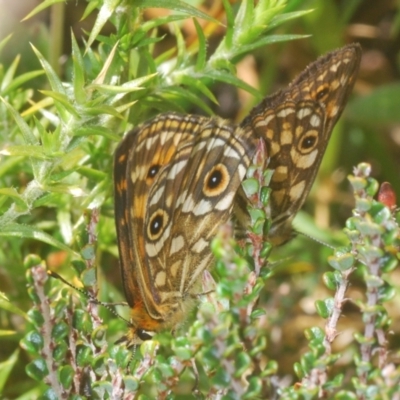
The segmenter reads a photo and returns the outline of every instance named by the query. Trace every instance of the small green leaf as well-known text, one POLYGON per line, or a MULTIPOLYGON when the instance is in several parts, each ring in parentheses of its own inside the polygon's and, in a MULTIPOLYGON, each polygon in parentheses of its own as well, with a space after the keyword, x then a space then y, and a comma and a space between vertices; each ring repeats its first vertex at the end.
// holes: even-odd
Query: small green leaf
POLYGON ((1 84, 1 90, 4 97, 4 93, 3 91, 12 81, 16 71, 18 67, 19 62, 21 58, 21 56, 17 55, 14 60, 8 68, 6 72, 3 77, 1 84))
POLYGON ((19 354, 19 350, 17 349, 9 356, 7 360, 0 362, 0 393, 4 393, 4 391, 5 385, 10 374, 13 368, 14 367, 18 360, 19 354))
POLYGON ((114 107, 103 104, 103 105, 89 107, 85 108, 84 113, 88 115, 89 116, 99 116, 103 114, 107 114, 113 116, 122 120, 123 119, 123 115, 117 111, 114 107))
POLYGON ((333 272, 330 271, 323 274, 323 279, 324 283, 328 289, 332 290, 336 290, 340 282, 338 279, 336 272, 337 271, 333 272))
POLYGON ((377 180, 373 178, 369 177, 368 180, 368 184, 366 189, 366 193, 370 196, 372 197, 375 196, 379 189, 379 184, 377 180))
POLYGON ((113 103, 120 100, 121 98, 120 94, 124 94, 133 92, 145 89, 144 83, 146 83, 151 80, 155 77, 159 75, 158 73, 154 73, 129 81, 122 83, 124 84, 118 85, 96 84, 92 84, 88 85, 87 89, 95 89, 103 93, 113 93, 118 94, 111 103, 113 103))
POLYGON ((391 213, 389 209, 382 204, 377 202, 374 202, 369 212, 372 217, 377 224, 381 224, 387 221, 391 218, 391 213))
POLYGON ((186 14, 190 16, 215 22, 215 23, 219 24, 221 22, 209 16, 200 10, 196 8, 185 2, 178 0, 135 0, 135 6, 143 8, 163 8, 172 10, 177 12, 186 14))
POLYGON ((353 267, 354 265, 355 260, 354 256, 350 253, 345 253, 345 254, 337 256, 331 256, 328 258, 328 262, 331 266, 339 271, 346 271, 353 267))
POLYGON ((379 276, 366 274, 364 277, 364 279, 368 287, 373 288, 379 288, 383 286, 384 284, 384 280, 381 278, 379 276))
MULTIPOLYGON (((52 158, 49 155, 45 153, 45 149, 40 145, 16 145, 14 146, 9 146, 3 149, 1 153, 9 156, 18 157, 24 157, 24 158, 28 157, 33 159, 42 160, 48 160, 52 158)), ((9 190, 8 195, 12 194, 9 190)))
POLYGON ((65 389, 69 389, 71 386, 75 373, 71 365, 64 365, 66 366, 62 366, 58 372, 60 381, 62 385, 65 389))
POLYGON ((56 343, 59 341, 63 340, 68 334, 69 332, 69 326, 64 322, 63 321, 56 323, 53 327, 52 332, 52 336, 56 343))
POLYGON ((13 92, 19 88, 27 82, 36 78, 39 76, 44 74, 44 71, 40 70, 36 71, 32 71, 22 74, 18 76, 14 79, 6 86, 2 85, 4 86, 2 90, 1 91, 2 96, 6 96, 13 92))
POLYGON ((0 41, 0 53, 6 45, 8 43, 12 36, 12 34, 9 34, 0 41))
POLYGON ((312 327, 305 330, 305 335, 307 339, 307 340, 311 341, 312 340, 318 340, 321 344, 325 337, 325 334, 323 330, 321 328, 317 327, 312 327))
POLYGON ((363 190, 366 188, 367 184, 367 180, 363 178, 359 177, 355 177, 351 175, 347 177, 349 178, 348 179, 353 188, 354 191, 363 190))
POLYGON ((215 104, 218 104, 218 100, 216 99, 214 95, 202 81, 198 79, 194 76, 193 77, 189 75, 182 75, 179 79, 179 83, 186 85, 190 88, 196 89, 210 100, 215 104))
POLYGON ((386 273, 391 272, 396 269, 399 263, 399 259, 392 254, 388 254, 384 256, 381 261, 382 262, 382 266, 381 268, 382 272, 386 273))
MULTIPOLYGON (((97 275, 97 269, 93 267, 91 268, 85 269, 82 274, 82 281, 84 285, 90 287, 95 286, 97 282, 97 278, 96 273, 97 275)), ((94 256, 94 252, 91 252, 92 256, 94 256)), ((90 247, 94 250, 93 246, 90 245, 90 247)))
POLYGON ((359 254, 369 263, 374 262, 378 259, 382 258, 384 255, 384 253, 382 249, 378 247, 370 245, 371 246, 362 246, 358 247, 359 254))
POLYGON ((207 45, 205 36, 202 28, 196 19, 194 17, 193 21, 196 29, 197 37, 199 42, 198 47, 198 51, 195 68, 196 71, 200 71, 204 69, 206 64, 207 49, 207 45))
MULTIPOLYGON (((361 334, 357 332, 353 334, 355 339, 359 344, 372 344, 376 341, 375 340, 374 338, 367 338, 361 334)), ((360 367, 366 371, 368 371, 371 367, 372 366, 368 363, 366 363, 361 361, 360 361, 357 363, 357 367, 362 366, 360 367), (364 364, 364 368, 363 366, 364 364)))
POLYGON ((7 109, 12 115, 20 130, 27 145, 39 145, 39 143, 36 137, 29 126, 20 115, 11 105, 6 102, 4 98, 0 97, 0 101, 1 99, 5 105, 7 109))
POLYGON ((301 379, 305 376, 305 372, 301 364, 297 362, 295 362, 293 367, 294 369, 294 371, 298 378, 301 379))
POLYGON ((335 400, 356 400, 360 398, 354 393, 349 391, 344 390, 340 390, 335 396, 335 400))
POLYGON ((63 363, 67 357, 68 347, 67 343, 60 341, 56 346, 52 353, 53 357, 56 362, 63 363))
POLYGON ((282 24, 293 19, 299 18, 305 15, 314 11, 313 9, 308 9, 310 10, 305 10, 280 14, 273 17, 268 26, 269 30, 282 24))
POLYGON ((379 299, 382 303, 383 302, 389 301, 395 297, 396 293, 397 293, 395 288, 391 286, 384 286, 379 289, 379 299))
POLYGON ((266 311, 263 309, 259 309, 261 308, 254 310, 251 314, 251 318, 252 320, 257 319, 266 315, 266 311))
POLYGON ((269 242, 264 242, 262 248, 260 252, 260 256, 263 258, 267 258, 271 252, 273 247, 271 243, 269 242))
POLYGON ((79 347, 77 353, 77 364, 80 366, 87 365, 92 359, 92 349, 89 347, 79 347))
POLYGON ((368 211, 370 209, 372 205, 370 200, 363 198, 358 198, 356 199, 356 203, 355 205, 356 209, 361 211, 364 212, 368 211))
POLYGON ((92 333, 91 335, 94 345, 100 348, 105 345, 107 344, 106 339, 106 327, 104 326, 98 326, 92 333))
POLYGON ((281 35, 269 35, 263 38, 257 40, 250 44, 242 45, 236 49, 234 56, 236 56, 253 51, 258 48, 263 47, 267 45, 272 44, 289 41, 302 39, 310 37, 310 35, 299 35, 291 34, 289 35, 283 34, 281 35))
MULTIPOLYGON (((162 97, 164 104, 167 100, 171 102, 171 107, 176 110, 177 104, 176 99, 184 100, 185 99, 194 104, 198 106, 206 112, 207 114, 212 115, 213 113, 212 109, 197 95, 183 88, 176 86, 172 86, 167 88, 163 88, 162 91, 163 97, 162 97), (174 96, 172 100, 166 96, 170 96, 170 95, 174 96)), ((182 108, 181 111, 185 111, 182 108)))
POLYGON ((43 68, 46 74, 53 92, 66 96, 66 91, 61 81, 49 63, 37 49, 32 45, 31 45, 43 68))
POLYGON ((82 258, 85 260, 93 260, 95 255, 95 246, 91 244, 83 247, 81 251, 82 258))
POLYGON ((122 0, 104 0, 98 13, 96 20, 92 29, 91 30, 89 38, 86 47, 86 52, 92 44, 100 33, 101 30, 116 10, 122 0))
POLYGON ((23 225, 15 223, 11 223, 3 227, 0 231, 0 236, 12 236, 39 240, 66 251, 71 254, 79 258, 79 254, 75 253, 71 248, 65 245, 57 240, 52 236, 34 227, 27 225, 23 225))
POLYGON ((210 79, 227 83, 233 85, 246 91, 250 93, 256 97, 256 99, 261 99, 261 96, 259 92, 251 86, 246 83, 242 80, 238 78, 234 75, 226 71, 214 70, 209 70, 199 74, 201 77, 210 79))
POLYGON ((85 84, 85 67, 83 59, 78 45, 74 35, 71 31, 72 54, 73 72, 73 83, 75 99, 78 104, 84 104, 87 99, 87 95, 84 88, 85 84))
POLYGON ((315 303, 316 310, 318 314, 319 315, 323 318, 325 319, 329 318, 332 313, 333 309, 334 301, 333 299, 326 299, 325 301, 317 300, 315 303))
POLYGON ((256 209, 252 208, 248 210, 249 214, 250 214, 251 220, 252 225, 256 223, 256 222, 260 220, 264 223, 266 217, 264 211, 260 209, 256 209))
POLYGON ((263 382, 259 377, 253 376, 248 379, 249 384, 246 391, 243 395, 242 398, 248 400, 257 399, 255 398, 260 398, 260 394, 262 393, 263 386, 263 382))
POLYGON ((243 373, 244 373, 250 368, 252 364, 252 360, 248 354, 244 352, 240 352, 235 358, 235 371, 234 376, 237 377, 241 377, 243 373))
POLYGON ((27 365, 25 369, 28 376, 29 376, 33 379, 40 382, 41 381, 48 375, 48 371, 45 360, 42 358, 38 358, 33 361, 27 365))
MULTIPOLYGON (((120 141, 121 138, 119 136, 108 129, 101 126, 96 126, 92 125, 93 126, 83 126, 71 133, 75 136, 87 136, 96 135, 104 137, 110 139, 114 141, 120 141)), ((83 170, 87 167, 81 167, 78 169, 83 170)), ((99 171, 96 172, 99 173, 99 171)))
POLYGON ((263 205, 266 206, 269 202, 272 190, 271 189, 271 188, 263 186, 261 189, 260 194, 260 200, 263 205))
POLYGON ((89 316, 85 311, 76 309, 73 315, 73 326, 79 331, 86 334, 86 333, 90 333, 93 329, 92 324, 92 322, 89 316))
MULTIPOLYGON (((81 116, 71 103, 68 97, 65 93, 60 93, 55 91, 41 90, 39 92, 55 100, 56 104, 58 101, 62 107, 76 118, 79 119, 81 116)), ((64 115, 63 121, 67 121, 68 118, 64 115)))
POLYGON ((0 292, 0 309, 2 309, 7 311, 13 314, 18 315, 26 319, 28 315, 15 304, 11 303, 4 293, 0 292))
POLYGON ((30 322, 31 322, 36 326, 42 326, 44 322, 44 318, 42 313, 37 309, 33 308, 28 311, 27 316, 30 322))
POLYGON ((139 379, 135 377, 131 376, 128 376, 124 378, 125 391, 129 393, 135 392, 138 390, 139 386, 139 379))
POLYGON ((55 4, 60 3, 65 1, 63 0, 43 0, 40 4, 33 9, 29 14, 22 19, 22 21, 24 21, 32 17, 40 12, 45 9, 55 4))
POLYGON ((249 179, 245 179, 242 183, 242 187, 247 197, 253 196, 254 195, 258 193, 259 189, 259 183, 257 179, 255 178, 247 178, 249 179))
POLYGON ((42 335, 38 332, 38 331, 34 330, 27 333, 21 343, 24 349, 33 354, 37 353, 43 348, 44 342, 42 335))
MULTIPOLYGON (((172 22, 179 21, 184 20, 182 19, 187 19, 187 15, 170 15, 163 17, 159 17, 155 19, 151 19, 142 23, 140 28, 145 32, 147 32, 161 25, 166 25, 172 22)), ((143 42, 142 41, 144 36, 143 34, 141 37, 140 35, 140 40, 139 44, 143 42)))

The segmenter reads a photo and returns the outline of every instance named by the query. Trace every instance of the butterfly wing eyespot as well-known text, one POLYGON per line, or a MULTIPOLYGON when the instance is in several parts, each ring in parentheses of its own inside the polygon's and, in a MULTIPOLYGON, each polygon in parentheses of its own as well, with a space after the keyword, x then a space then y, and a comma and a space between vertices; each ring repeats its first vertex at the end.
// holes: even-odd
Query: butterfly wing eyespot
POLYGON ((208 197, 212 197, 220 195, 225 191, 229 184, 230 176, 228 170, 226 166, 222 164, 218 164, 211 169, 206 175, 204 180, 203 191, 204 195, 208 197))
POLYGON ((300 140, 299 147, 299 151, 303 153, 307 153, 311 152, 314 148, 318 146, 318 131, 314 130, 308 130, 300 140))
POLYGON ((149 240, 154 241, 158 240, 162 234, 165 228, 168 223, 168 215, 165 211, 161 210, 158 210, 150 216, 148 224, 147 233, 149 240))
POLYGON ((153 180, 159 171, 161 167, 161 166, 157 164, 152 164, 148 170, 147 176, 148 180, 153 180))
POLYGON ((316 94, 316 100, 320 101, 324 100, 327 96, 329 92, 329 87, 325 86, 321 86, 323 87, 319 87, 316 94))

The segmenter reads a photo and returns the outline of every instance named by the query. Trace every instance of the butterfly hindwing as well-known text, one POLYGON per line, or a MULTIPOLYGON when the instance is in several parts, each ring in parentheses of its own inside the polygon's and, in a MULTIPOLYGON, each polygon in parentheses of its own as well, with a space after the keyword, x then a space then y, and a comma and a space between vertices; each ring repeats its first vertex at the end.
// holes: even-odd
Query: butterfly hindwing
MULTIPOLYGON (((272 227, 268 238, 276 244, 282 244, 291 237, 291 221, 302 206, 310 190, 313 183, 334 126, 341 114, 353 87, 361 56, 360 46, 354 44, 327 54, 312 64, 296 78, 288 88, 265 98, 259 105, 254 108, 241 124, 244 129, 252 129, 255 138, 265 139, 269 160, 268 168, 274 170, 270 186, 272 190, 271 209, 272 227)), ((238 195, 238 218, 243 226, 247 224, 244 219, 246 202, 244 198, 244 194, 241 190, 238 195)))

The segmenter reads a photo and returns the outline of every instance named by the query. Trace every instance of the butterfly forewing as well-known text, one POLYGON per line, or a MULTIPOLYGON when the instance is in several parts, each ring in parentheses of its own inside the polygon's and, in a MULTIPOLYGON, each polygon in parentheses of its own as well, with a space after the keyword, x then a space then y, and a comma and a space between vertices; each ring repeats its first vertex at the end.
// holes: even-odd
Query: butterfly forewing
POLYGON ((174 161, 163 169, 150 191, 145 221, 146 264, 151 266, 151 281, 156 294, 153 298, 157 301, 157 307, 164 310, 165 317, 173 311, 184 311, 185 301, 189 295, 199 294, 199 290, 195 285, 199 276, 213 262, 209 244, 221 225, 229 219, 235 195, 250 163, 248 155, 254 152, 252 141, 234 125, 219 119, 203 120, 194 142, 180 147, 176 153, 174 161))

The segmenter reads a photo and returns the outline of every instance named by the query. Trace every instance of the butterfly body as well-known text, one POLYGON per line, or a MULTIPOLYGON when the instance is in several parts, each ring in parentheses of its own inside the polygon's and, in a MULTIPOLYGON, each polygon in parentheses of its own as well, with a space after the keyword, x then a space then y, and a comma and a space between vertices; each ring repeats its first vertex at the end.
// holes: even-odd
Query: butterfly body
POLYGON ((127 338, 129 344, 139 343, 161 329, 178 323, 191 305, 193 296, 200 293, 198 285, 201 275, 212 263, 210 244, 220 226, 234 215, 244 230, 248 223, 247 203, 241 184, 260 138, 266 142, 270 168, 275 170, 271 183, 271 208, 272 226, 269 238, 277 244, 285 242, 291 234, 291 221, 303 203, 312 185, 332 130, 343 109, 353 85, 360 60, 360 49, 358 45, 350 45, 322 57, 305 70, 287 89, 268 97, 252 110, 239 126, 222 119, 172 113, 162 114, 136 128, 126 135, 116 150, 114 167, 115 187, 115 212, 122 277, 126 297, 131 310, 132 328, 127 338))

